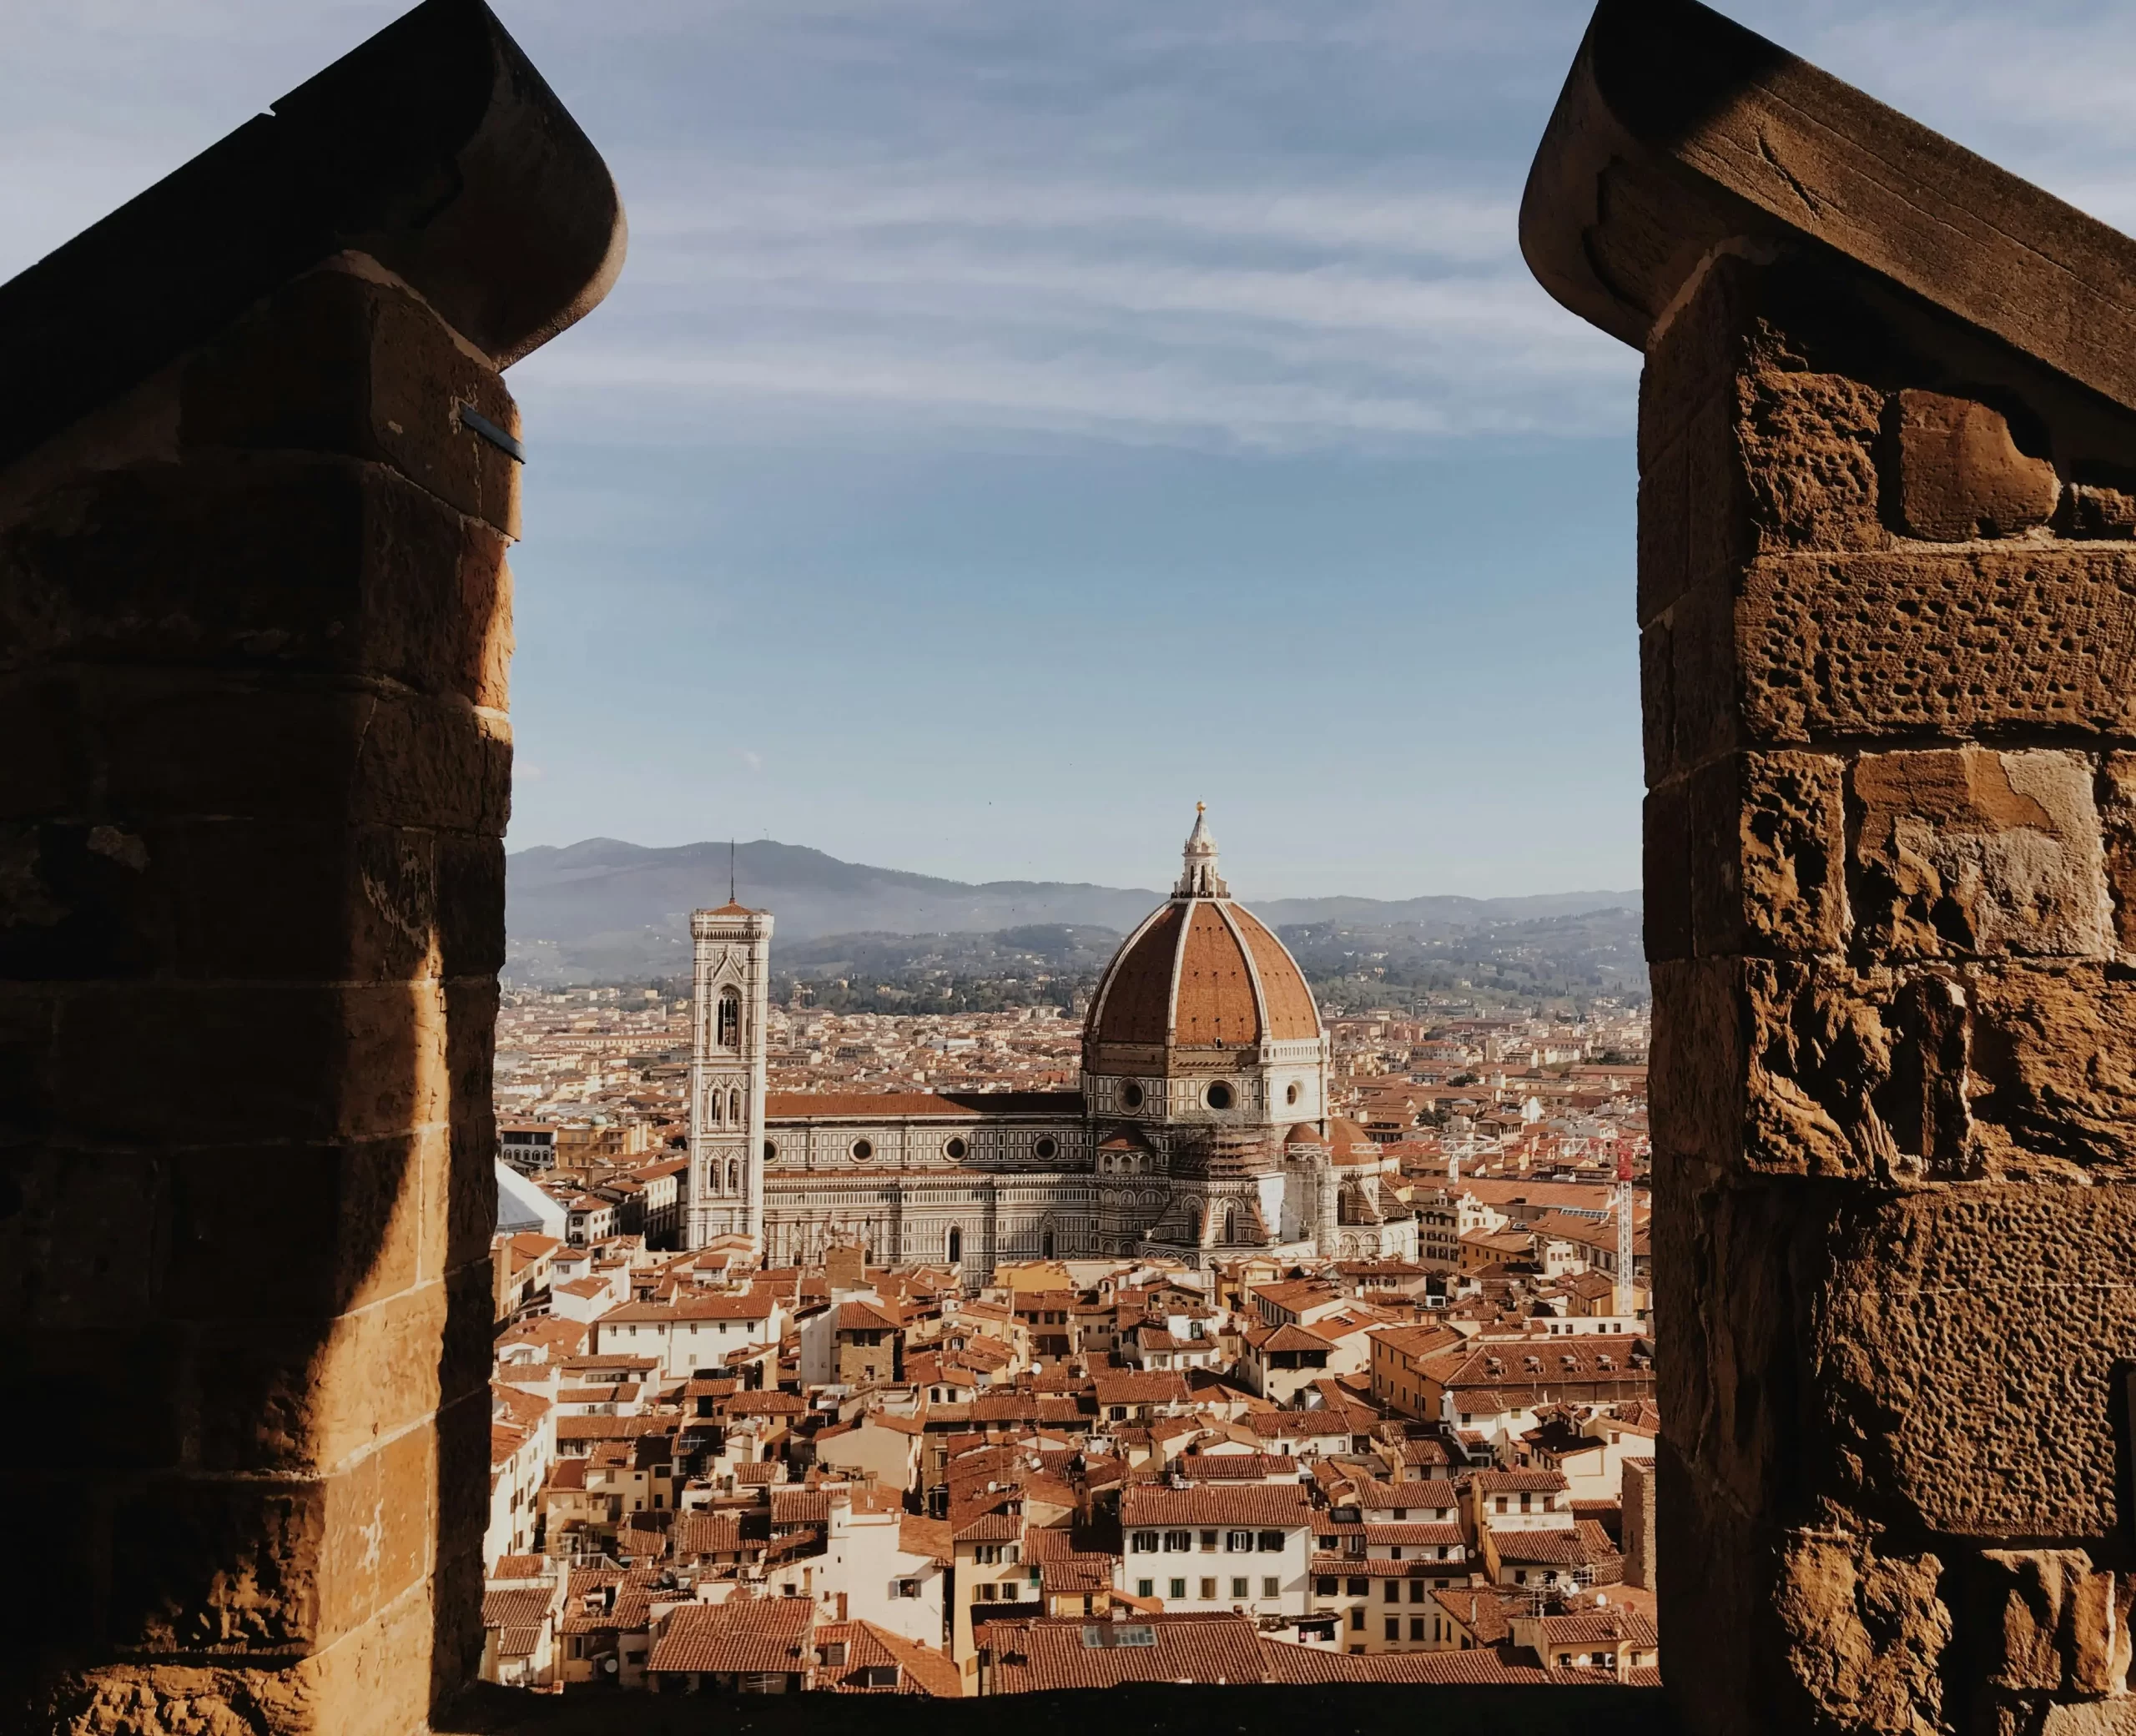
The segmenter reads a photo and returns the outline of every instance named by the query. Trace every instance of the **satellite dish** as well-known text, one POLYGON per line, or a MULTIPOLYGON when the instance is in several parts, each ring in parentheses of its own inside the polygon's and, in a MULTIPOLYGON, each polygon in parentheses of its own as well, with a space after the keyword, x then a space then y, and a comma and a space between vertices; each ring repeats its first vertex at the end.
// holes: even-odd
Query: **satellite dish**
POLYGON ((614 1673, 618 1670, 618 1660, 615 1656, 611 1655, 604 1658, 602 1667, 607 1673, 614 1673))

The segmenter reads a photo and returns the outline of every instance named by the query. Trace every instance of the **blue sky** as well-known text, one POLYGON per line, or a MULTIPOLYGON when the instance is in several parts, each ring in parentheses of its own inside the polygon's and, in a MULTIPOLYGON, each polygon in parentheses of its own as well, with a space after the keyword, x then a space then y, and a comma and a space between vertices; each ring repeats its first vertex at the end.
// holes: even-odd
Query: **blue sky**
MULTIPOLYGON (((1248 895, 1504 893, 1636 884, 1640 781, 1632 585, 1634 356, 1549 303, 1519 263, 1513 218, 1527 161, 1585 21, 1580 3, 1024 3, 1020 0, 501 0, 496 9, 609 158, 632 219, 630 264, 597 314, 512 372, 532 454, 518 575, 514 848, 604 834, 655 844, 765 834, 857 859, 970 878, 1162 879, 1198 798, 1208 801, 1234 886, 1248 895)), ((398 6, 276 0, 14 0, 0 13, 0 276, 20 269, 378 27, 398 6)), ((2136 17, 2107 6, 1849 5, 1761 0, 1734 15, 2108 220, 2136 227, 2136 17)))

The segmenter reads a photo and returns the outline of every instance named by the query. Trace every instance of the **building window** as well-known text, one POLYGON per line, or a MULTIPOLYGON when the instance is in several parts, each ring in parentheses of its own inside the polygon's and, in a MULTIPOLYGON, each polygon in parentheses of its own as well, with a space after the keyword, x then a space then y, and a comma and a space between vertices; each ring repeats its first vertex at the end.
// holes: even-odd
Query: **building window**
POLYGON ((1055 1256, 1055 1234, 1050 1229, 1043 1232, 1041 1237, 1041 1258, 1050 1260, 1055 1256))
POLYGON ((1234 1576, 1231 1582, 1231 1596, 1236 1600, 1245 1600, 1250 1596, 1248 1577, 1242 1576, 1234 1576))
POLYGON ((1335 1577, 1323 1577, 1316 1581, 1316 1595, 1328 1597, 1337 1595, 1338 1582, 1335 1577))
POLYGON ((1235 1208, 1227 1207, 1224 1214, 1223 1226, 1223 1241, 1227 1246, 1237 1242, 1237 1215, 1235 1208))
POLYGON ((1427 1588, 1423 1581, 1420 1579, 1410 1582, 1409 1602, 1419 1603, 1424 1602, 1427 1593, 1427 1588))
POLYGON ((1174 1577, 1169 1581, 1170 1588, 1169 1596, 1175 1600, 1183 1600, 1186 1595, 1186 1580, 1183 1577, 1174 1577))
POLYGON ((1361 1598, 1368 1596, 1370 1582, 1367 1579, 1353 1577, 1347 1581, 1347 1595, 1361 1598))
POLYGON ((1205 1094, 1205 1102, 1212 1110, 1224 1110, 1232 1107, 1236 1100, 1232 1088, 1227 1084, 1219 1081, 1209 1085, 1205 1094))
POLYGON ((1262 1595, 1264 1598, 1276 1598, 1281 1596, 1280 1579, 1274 1576, 1264 1576, 1262 1582, 1262 1595))
POLYGON ((766 1140, 763 1145, 763 1159, 768 1163, 774 1161, 778 1155, 778 1148, 775 1142, 766 1140))
POLYGON ((1215 1529, 1202 1530, 1199 1534, 1200 1548, 1204 1552, 1215 1552, 1217 1547, 1219 1534, 1215 1529))
POLYGON ((852 1156, 857 1160, 865 1161, 873 1156, 872 1141, 864 1138, 854 1141, 850 1149, 852 1156))
POLYGON ((1400 1619, 1389 1618, 1384 1622, 1384 1638, 1389 1642, 1398 1642, 1400 1636, 1400 1619))
POLYGON ((728 1165, 727 1186, 729 1193, 739 1191, 739 1180, 738 1161, 730 1161, 728 1165))
POLYGON ((1158 1533, 1153 1531, 1138 1531, 1131 1534, 1131 1548, 1136 1552, 1155 1552, 1158 1547, 1158 1533))
POLYGON ((740 1045, 741 999, 738 991, 732 987, 722 991, 718 999, 715 1039, 718 1046, 726 1049, 738 1049, 740 1045))
POLYGON ((1287 1087, 1286 1098, 1287 1104, 1295 1104, 1297 1101, 1300 1094, 1298 1084, 1292 1083, 1287 1087))
POLYGON ((1200 1595, 1202 1601, 1214 1602, 1217 1596, 1217 1580, 1212 1577, 1206 1577, 1200 1580, 1200 1595))
POLYGON ((1121 1090, 1121 1099, 1125 1106, 1131 1110, 1140 1108, 1145 1101, 1145 1092, 1139 1084, 1131 1081, 1124 1084, 1121 1090))
POLYGON ((1144 1598, 1149 1598, 1154 1596, 1154 1582, 1147 1578, 1142 1578, 1136 1581, 1136 1596, 1144 1598))
POLYGON ((948 1230, 946 1245, 946 1257, 950 1263, 955 1264, 961 1261, 963 1245, 961 1229, 957 1226, 951 1226, 948 1230))
POLYGON ((1402 1595, 1401 1583, 1398 1581, 1391 1579, 1383 1582, 1384 1602, 1399 1602, 1402 1595))
POLYGON ((1278 1530, 1263 1530, 1257 1533, 1257 1547, 1262 1552, 1280 1552, 1283 1546, 1283 1533, 1278 1530))
POLYGON ((1361 1608, 1353 1607, 1348 1613, 1348 1625, 1351 1631, 1361 1633, 1364 1630, 1364 1613, 1361 1608))
POLYGON ((1167 1552, 1189 1552, 1192 1547, 1192 1532, 1186 1530, 1172 1530, 1165 1532, 1163 1547, 1167 1552))
POLYGON ((961 1160, 967 1154, 968 1147, 965 1140, 960 1137, 953 1136, 946 1141, 944 1149, 945 1157, 953 1161, 961 1160))
POLYGON ((1041 1136, 1034 1143, 1033 1150, 1035 1156, 1040 1160, 1049 1160, 1055 1156, 1058 1150, 1057 1141, 1050 1136, 1041 1136))
POLYGON ((1254 1534, 1251 1532, 1234 1530, 1226 1532, 1225 1547, 1227 1552, 1250 1552, 1254 1547, 1254 1534))
POLYGON ((730 1121, 738 1125, 743 1118, 741 1094, 738 1088, 731 1090, 728 1094, 728 1113, 730 1121))
POLYGON ((1426 1638, 1424 1618, 1411 1618, 1409 1623, 1408 1638, 1413 1641, 1423 1641, 1426 1638))

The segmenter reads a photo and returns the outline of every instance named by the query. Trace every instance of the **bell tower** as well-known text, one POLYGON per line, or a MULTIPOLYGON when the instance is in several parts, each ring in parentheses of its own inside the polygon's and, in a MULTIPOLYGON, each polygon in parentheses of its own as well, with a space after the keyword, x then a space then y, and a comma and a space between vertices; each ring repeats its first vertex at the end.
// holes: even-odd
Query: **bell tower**
POLYGON ((690 1113, 690 1185, 687 1245, 698 1249, 722 1235, 744 1234, 763 1251, 763 1198, 768 966, 772 915, 742 906, 731 894, 725 906, 693 913, 693 1013, 690 1113))

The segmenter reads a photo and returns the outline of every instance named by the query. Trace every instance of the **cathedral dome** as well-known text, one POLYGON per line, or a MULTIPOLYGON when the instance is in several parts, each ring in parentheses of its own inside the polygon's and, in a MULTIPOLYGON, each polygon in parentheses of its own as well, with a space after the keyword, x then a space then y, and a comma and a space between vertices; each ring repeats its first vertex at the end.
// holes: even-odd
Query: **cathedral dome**
POLYGON ((1315 1004, 1300 969, 1274 933, 1231 898, 1217 868, 1217 848, 1199 809, 1185 849, 1183 872, 1171 898, 1147 918, 1121 945, 1098 984, 1086 1027, 1086 1053, 1106 1049, 1243 1049, 1269 1042, 1317 1041, 1322 1034, 1315 1004))

